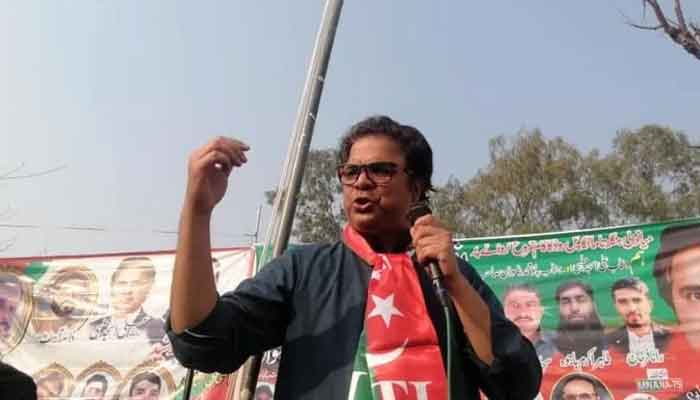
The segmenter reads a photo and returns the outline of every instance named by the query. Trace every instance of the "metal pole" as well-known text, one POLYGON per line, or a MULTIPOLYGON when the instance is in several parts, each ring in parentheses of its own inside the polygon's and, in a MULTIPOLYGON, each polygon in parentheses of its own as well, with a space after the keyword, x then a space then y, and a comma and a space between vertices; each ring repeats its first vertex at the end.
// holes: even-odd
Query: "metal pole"
MULTIPOLYGON (((327 0, 324 9, 320 26, 316 38, 310 66, 308 70, 302 98, 298 110, 289 151, 285 172, 290 175, 291 180, 288 184, 278 188, 278 199, 283 198, 281 205, 281 217, 278 221, 279 231, 275 232, 271 229, 273 245, 273 256, 280 256, 287 247, 303 176, 304 168, 310 145, 331 52, 344 0, 327 0)), ((252 400, 254 394, 262 356, 256 355, 247 363, 241 396, 241 400, 252 400)), ((271 224, 277 223, 273 220, 271 224)))
POLYGON ((259 205, 256 216, 256 225, 254 235, 254 243, 258 243, 258 238, 261 221, 262 205, 259 205))
POLYGON ((183 399, 188 400, 190 399, 191 390, 194 376, 194 372, 195 373, 193 369, 188 369, 187 372, 185 379, 185 384, 183 393, 183 399))
POLYGON ((305 164, 311 141, 328 65, 343 3, 343 0, 327 0, 325 7, 321 25, 317 36, 312 59, 312 63, 308 71, 302 101, 298 112, 294 130, 296 134, 301 135, 300 146, 300 152, 297 158, 293 161, 291 173, 292 179, 289 185, 282 212, 280 232, 274 243, 274 256, 280 255, 287 247, 296 208, 298 195, 301 186, 305 164))

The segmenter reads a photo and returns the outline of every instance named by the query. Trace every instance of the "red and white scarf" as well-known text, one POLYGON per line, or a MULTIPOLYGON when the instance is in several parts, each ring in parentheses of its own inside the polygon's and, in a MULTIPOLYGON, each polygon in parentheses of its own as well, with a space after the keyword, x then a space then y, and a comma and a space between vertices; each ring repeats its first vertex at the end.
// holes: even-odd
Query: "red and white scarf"
POLYGON ((350 397, 354 399, 370 398, 377 400, 442 400, 447 398, 447 381, 437 336, 426 307, 420 283, 409 253, 376 253, 362 236, 347 224, 343 232, 343 240, 356 254, 373 267, 368 289, 365 317, 366 359, 369 374, 371 393, 351 393, 350 397))

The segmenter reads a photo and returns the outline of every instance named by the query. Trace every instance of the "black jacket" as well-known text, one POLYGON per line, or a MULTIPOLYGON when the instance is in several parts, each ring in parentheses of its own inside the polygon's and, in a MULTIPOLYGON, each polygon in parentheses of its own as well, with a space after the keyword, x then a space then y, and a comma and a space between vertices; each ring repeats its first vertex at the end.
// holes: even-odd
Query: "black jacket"
MULTIPOLYGON (((625 354, 629 352, 629 336, 626 327, 623 326, 607 335, 606 340, 609 346, 620 352, 625 354)), ((654 324, 652 326, 652 334, 656 348, 661 352, 664 351, 670 338, 670 331, 664 327, 654 324)))
POLYGON ((37 400, 37 389, 35 384, 30 376, 18 370, 11 366, 0 361, 0 399, 27 400, 37 400))

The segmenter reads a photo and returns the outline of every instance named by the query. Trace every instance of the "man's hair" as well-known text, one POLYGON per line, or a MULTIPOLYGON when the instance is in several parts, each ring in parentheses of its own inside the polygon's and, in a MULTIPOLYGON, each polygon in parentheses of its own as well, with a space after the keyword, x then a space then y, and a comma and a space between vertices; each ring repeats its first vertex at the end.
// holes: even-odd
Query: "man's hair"
POLYGON ((693 224, 689 225, 682 225, 670 226, 664 229, 661 235, 660 240, 661 244, 656 256, 655 261, 653 274, 654 274, 659 292, 662 297, 671 308, 675 309, 672 298, 672 282, 671 278, 672 262, 672 258, 679 252, 695 247, 700 247, 700 224, 693 224))
POLYGON ((431 181, 433 169, 433 159, 431 147, 421 132, 413 126, 403 125, 384 115, 369 117, 353 125, 340 140, 338 156, 340 165, 347 162, 353 144, 360 139, 369 136, 385 136, 397 143, 403 152, 409 176, 423 185, 423 190, 420 196, 420 200, 427 200, 429 191, 434 191, 431 181))
POLYGON ((572 288, 576 288, 576 287, 581 289, 592 299, 594 298, 593 291, 592 287, 588 284, 582 281, 578 280, 570 280, 572 281, 567 281, 561 284, 556 290, 555 294, 555 298, 558 304, 560 301, 560 297, 563 292, 572 288))
POLYGON ((257 396, 261 394, 266 394, 272 397, 273 395, 272 391, 268 385, 261 385, 256 388, 254 396, 256 400, 257 398, 257 396))
POLYGON ((626 277, 618 280, 612 285, 611 290, 611 295, 614 301, 616 291, 622 289, 633 289, 638 291, 643 294, 648 298, 650 298, 649 291, 648 287, 645 282, 640 279, 636 277, 626 277))
POLYGON ((108 386, 108 382, 106 377, 104 375, 100 374, 95 374, 88 378, 83 389, 83 393, 84 392, 86 387, 91 383, 93 382, 97 382, 101 384, 103 392, 106 392, 108 386))
POLYGON ((527 283, 515 283, 507 286, 503 293, 502 298, 504 302, 509 294, 515 291, 523 291, 535 294, 540 301, 542 299, 538 290, 534 285, 527 283))
POLYGON ((160 391, 161 385, 161 378, 157 374, 150 372, 143 372, 134 376, 131 383, 129 390, 129 396, 133 396, 133 391, 136 385, 141 382, 146 381, 157 385, 160 391))
POLYGON ((150 258, 146 257, 130 257, 122 260, 117 268, 113 274, 112 273, 111 283, 114 283, 114 281, 120 272, 130 269, 135 269, 144 273, 149 281, 153 281, 155 277, 155 268, 153 263, 150 258))

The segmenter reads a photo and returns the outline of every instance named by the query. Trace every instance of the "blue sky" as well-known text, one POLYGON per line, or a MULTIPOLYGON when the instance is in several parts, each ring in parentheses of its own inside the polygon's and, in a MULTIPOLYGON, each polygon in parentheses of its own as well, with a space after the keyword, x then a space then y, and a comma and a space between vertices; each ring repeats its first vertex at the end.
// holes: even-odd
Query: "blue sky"
MULTIPOLYGON (((228 195, 215 213, 214 245, 227 246, 246 243, 255 225, 256 207, 264 202, 263 192, 277 185, 324 2, 181 1, 0 1, 0 171, 8 171, 23 163, 22 174, 64 165, 64 169, 44 177, 0 182, 0 224, 29 224, 36 228, 0 228, 0 240, 15 241, 2 257, 170 249, 175 245, 175 235, 153 231, 175 231, 185 184, 188 153, 214 135, 235 135, 251 144, 250 164, 234 173, 228 195), (104 227, 104 231, 69 231, 62 226, 104 227)), ((436 183, 443 183, 451 175, 466 179, 488 163, 488 139, 499 134, 513 135, 521 128, 541 128, 547 137, 561 136, 586 151, 596 147, 607 152, 616 130, 655 122, 685 131, 695 142, 700 142, 700 63, 658 33, 637 31, 625 25, 620 11, 641 19, 640 1, 547 2, 506 0, 489 2, 431 1, 347 1, 343 9, 312 145, 317 148, 335 146, 342 132, 352 123, 370 114, 383 113, 422 129, 436 153, 436 183)), ((686 14, 700 20, 700 4, 690 4, 686 14)))

